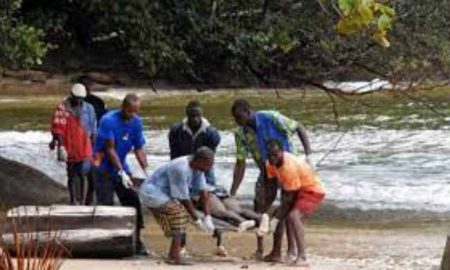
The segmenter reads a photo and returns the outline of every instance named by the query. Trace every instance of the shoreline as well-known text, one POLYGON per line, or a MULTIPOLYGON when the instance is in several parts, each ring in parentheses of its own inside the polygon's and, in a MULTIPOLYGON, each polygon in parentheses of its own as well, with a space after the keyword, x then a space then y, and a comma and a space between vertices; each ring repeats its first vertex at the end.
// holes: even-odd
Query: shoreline
MULTIPOLYGON (((325 227, 306 225, 307 256, 312 270, 355 270, 359 269, 376 270, 384 269, 413 270, 438 269, 446 239, 446 234, 443 228, 431 228, 427 230, 413 229, 391 229, 387 230, 371 229, 327 228, 325 227)), ((188 236, 188 248, 193 256, 195 265, 185 267, 191 269, 285 269, 291 268, 283 264, 278 264, 258 262, 250 258, 255 246, 255 238, 252 232, 240 234, 230 233, 224 235, 226 246, 230 254, 230 258, 213 257, 214 245, 209 236, 190 230, 188 236)), ((178 269, 180 268, 164 264, 164 254, 168 245, 168 240, 164 238, 158 228, 152 225, 145 230, 144 238, 151 249, 161 255, 156 258, 129 258, 121 260, 99 260, 69 259, 64 262, 62 270, 83 270, 89 267, 96 270, 143 269, 178 269)), ((270 250, 271 242, 271 237, 265 237, 266 253, 270 250)))

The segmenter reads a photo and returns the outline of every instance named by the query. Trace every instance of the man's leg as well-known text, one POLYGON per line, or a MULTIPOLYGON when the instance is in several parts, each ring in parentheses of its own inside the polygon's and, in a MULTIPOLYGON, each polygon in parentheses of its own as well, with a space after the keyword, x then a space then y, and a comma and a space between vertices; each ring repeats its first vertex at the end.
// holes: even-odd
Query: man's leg
POLYGON ((159 208, 150 208, 157 222, 161 228, 164 232, 165 236, 172 239, 171 244, 166 262, 170 264, 181 265, 189 265, 190 263, 181 254, 181 245, 182 239, 185 234, 187 225, 189 220, 189 216, 185 209, 182 205, 175 201, 171 201, 159 208))
POLYGON ((224 219, 229 220, 232 224, 237 226, 241 223, 246 221, 246 219, 242 217, 238 214, 234 212, 227 209, 224 204, 216 195, 211 193, 209 197, 209 203, 211 214, 216 217, 220 219, 224 219))
POLYGON ((86 201, 86 205, 92 205, 94 201, 94 195, 95 187, 94 174, 93 170, 90 170, 87 175, 87 188, 86 201))
POLYGON ((226 198, 222 200, 223 203, 227 209, 234 212, 247 219, 253 220, 257 223, 259 223, 261 216, 261 214, 259 214, 251 210, 242 208, 239 203, 235 198, 226 198))
POLYGON ((128 189, 124 187, 122 183, 115 179, 114 182, 114 188, 122 206, 127 206, 136 208, 137 219, 136 238, 136 247, 138 255, 148 255, 148 252, 145 247, 141 239, 141 231, 144 227, 144 224, 141 203, 139 197, 136 191, 132 189, 128 189))
POLYGON ((288 247, 286 256, 288 261, 291 258, 296 258, 297 256, 297 252, 295 238, 295 228, 293 228, 293 224, 288 220, 290 219, 286 219, 286 227, 288 247))
POLYGON ((295 260, 289 263, 303 266, 307 266, 305 250, 304 229, 303 225, 301 220, 302 216, 299 210, 295 208, 289 213, 288 220, 288 221, 294 229, 293 231, 297 248, 297 256, 295 260))
POLYGON ((181 259, 180 253, 181 249, 181 237, 183 237, 179 234, 175 234, 177 235, 173 235, 172 238, 171 244, 168 255, 168 262, 170 263, 177 264, 181 259))
POLYGON ((95 180, 94 180, 96 183, 95 188, 97 200, 97 205, 114 205, 114 182, 113 184, 114 179, 110 177, 109 177, 108 173, 100 171, 101 170, 95 169, 94 170, 94 174, 95 180))
POLYGON ((76 205, 76 194, 75 190, 74 179, 76 176, 76 172, 75 167, 76 163, 72 162, 67 162, 66 165, 67 166, 68 188, 70 199, 70 204, 72 205, 76 205))
POLYGON ((273 234, 273 246, 272 250, 268 255, 264 257, 264 261, 273 262, 281 262, 282 260, 281 255, 282 241, 283 235, 285 231, 285 224, 286 224, 285 220, 281 220, 278 224, 274 233, 273 234))

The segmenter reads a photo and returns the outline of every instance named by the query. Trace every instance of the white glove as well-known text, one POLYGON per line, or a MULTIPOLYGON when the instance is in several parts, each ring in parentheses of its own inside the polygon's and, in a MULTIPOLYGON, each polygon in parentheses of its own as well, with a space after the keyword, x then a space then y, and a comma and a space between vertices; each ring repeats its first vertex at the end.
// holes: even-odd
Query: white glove
POLYGON ((134 184, 133 183, 131 180, 131 179, 125 171, 122 170, 118 172, 119 177, 120 175, 121 181, 123 186, 128 189, 132 188, 134 184))
POLYGON ((261 215, 260 224, 256 232, 257 235, 261 237, 269 233, 270 229, 269 219, 269 215, 265 213, 261 215))
POLYGON ((204 224, 202 220, 200 219, 198 219, 195 221, 194 222, 195 227, 198 227, 196 228, 202 231, 206 231, 205 225, 204 224))
POLYGON ((212 218, 210 215, 206 215, 208 216, 205 216, 203 220, 203 224, 205 228, 208 232, 214 232, 215 228, 215 227, 213 223, 212 218))
POLYGON ((276 230, 277 225, 278 227, 279 221, 277 218, 272 218, 270 222, 270 232, 274 233, 273 232, 276 230))
POLYGON ((306 155, 305 161, 306 159, 306 161, 313 170, 316 170, 316 164, 314 160, 311 156, 312 155, 306 155))
POLYGON ((57 160, 60 162, 66 162, 68 157, 67 151, 66 151, 64 147, 58 147, 57 150, 57 160))

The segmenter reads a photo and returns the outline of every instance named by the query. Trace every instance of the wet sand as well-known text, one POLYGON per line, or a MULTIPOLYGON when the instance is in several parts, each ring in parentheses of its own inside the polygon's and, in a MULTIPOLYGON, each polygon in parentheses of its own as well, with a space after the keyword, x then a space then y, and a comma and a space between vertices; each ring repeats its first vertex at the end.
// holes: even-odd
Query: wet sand
MULTIPOLYGON (((315 225, 307 227, 306 233, 307 245, 307 255, 312 269, 322 270, 351 270, 355 269, 382 270, 413 270, 438 269, 446 238, 446 226, 435 226, 401 229, 377 229, 333 228, 315 225)), ((255 239, 254 234, 250 232, 242 234, 232 233, 225 233, 225 244, 230 254, 229 258, 221 258, 214 255, 215 248, 214 241, 211 237, 194 231, 190 231, 188 242, 188 248, 196 264, 185 268, 192 269, 287 269, 294 268, 281 264, 260 263, 250 258, 255 246, 255 239)), ((168 243, 156 227, 152 226, 146 230, 145 239, 150 249, 158 254, 156 258, 145 259, 135 258, 119 260, 65 260, 62 270, 78 270, 93 269, 97 270, 142 269, 177 269, 164 263, 164 256, 168 243)), ((266 251, 270 250, 271 240, 268 236, 266 240, 266 251)), ((296 267, 301 270, 306 268, 296 267)))

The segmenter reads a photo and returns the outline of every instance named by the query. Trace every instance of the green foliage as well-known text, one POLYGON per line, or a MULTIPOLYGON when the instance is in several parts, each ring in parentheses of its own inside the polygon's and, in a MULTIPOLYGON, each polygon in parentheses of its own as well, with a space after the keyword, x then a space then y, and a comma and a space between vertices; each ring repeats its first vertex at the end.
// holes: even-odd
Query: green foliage
POLYGON ((0 66, 16 68, 29 68, 33 66, 42 64, 42 58, 44 57, 47 50, 47 45, 42 40, 44 33, 43 31, 32 26, 26 24, 12 15, 20 8, 21 1, 17 0, 9 0, 7 1, 3 1, 2 8, 3 12, 0 16, 0 66))
POLYGON ((424 75, 441 78, 448 75, 450 65, 449 6, 442 1, 405 0, 388 2, 379 0, 313 0, 309 1, 231 0, 85 0, 62 1, 8 0, 9 11, 1 13, 1 43, 0 60, 2 65, 31 67, 39 62, 48 47, 54 49, 52 65, 71 61, 66 57, 73 57, 84 65, 88 61, 99 61, 113 69, 122 68, 146 74, 152 78, 173 79, 198 85, 243 83, 252 84, 267 83, 281 85, 319 83, 324 80, 371 79, 375 77, 384 76, 400 80, 417 78, 424 75))
POLYGON ((394 10, 386 5, 372 0, 339 0, 339 8, 342 13, 341 17, 337 25, 338 32, 348 35, 356 33, 366 29, 372 33, 372 38, 379 44, 384 47, 389 47, 390 44, 386 37, 388 32, 392 27, 395 14, 394 10))

